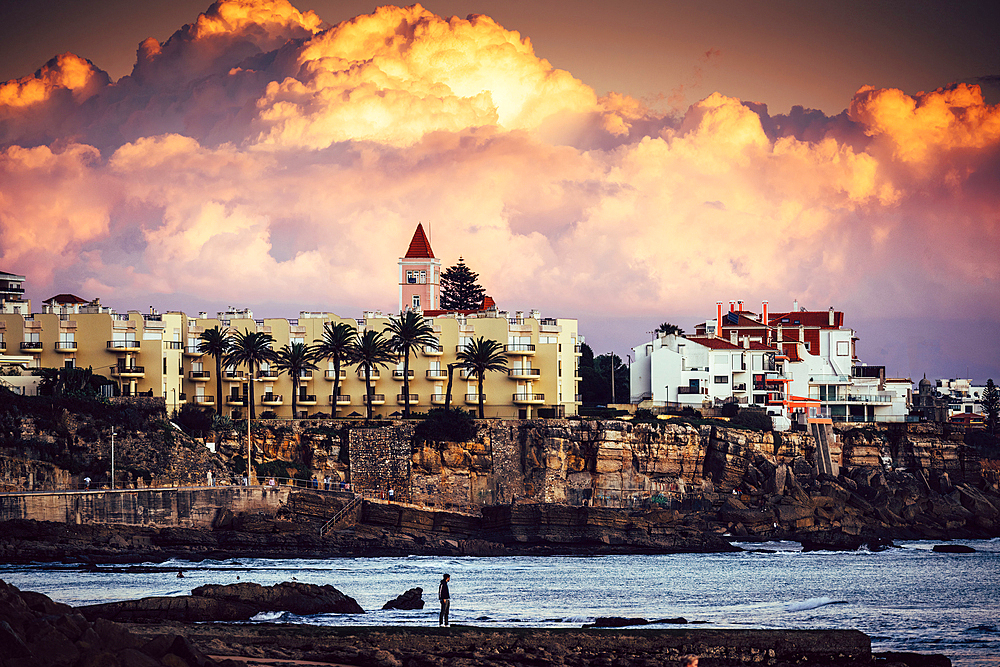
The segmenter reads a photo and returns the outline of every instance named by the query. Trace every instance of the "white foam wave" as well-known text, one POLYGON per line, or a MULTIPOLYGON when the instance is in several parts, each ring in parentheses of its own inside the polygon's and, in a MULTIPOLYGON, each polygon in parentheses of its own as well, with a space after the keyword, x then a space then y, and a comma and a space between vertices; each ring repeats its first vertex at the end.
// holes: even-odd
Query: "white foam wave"
POLYGON ((278 621, 284 616, 285 612, 281 611, 265 611, 257 614, 250 619, 251 621, 260 622, 278 621))
POLYGON ((785 611, 791 612, 804 611, 835 603, 833 599, 829 597, 823 596, 796 602, 791 602, 785 605, 785 611))

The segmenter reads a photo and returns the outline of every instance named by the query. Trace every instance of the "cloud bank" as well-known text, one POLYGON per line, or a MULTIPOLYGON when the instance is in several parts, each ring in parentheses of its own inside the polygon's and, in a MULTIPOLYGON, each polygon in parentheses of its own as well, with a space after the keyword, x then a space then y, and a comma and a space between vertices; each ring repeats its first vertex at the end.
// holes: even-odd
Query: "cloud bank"
MULTIPOLYGON (((463 255, 502 308, 542 310, 559 316, 649 317, 658 321, 712 313, 716 300, 770 301, 784 308, 795 298, 817 309, 833 305, 861 318, 927 316, 959 320, 974 311, 996 323, 1000 315, 981 306, 996 301, 1000 276, 1000 108, 985 104, 978 86, 962 84, 915 94, 863 86, 837 117, 799 108, 784 116, 769 116, 766 106, 715 93, 675 115, 657 113, 623 94, 598 98, 590 87, 535 55, 530 40, 482 15, 445 19, 420 7, 386 7, 332 27, 282 0, 230 0, 216 3, 164 43, 149 39, 140 44, 132 74, 114 82, 94 64, 74 54, 58 55, 32 75, 0 84, 0 268, 29 275, 29 286, 49 291, 71 291, 130 308, 161 295, 195 295, 214 303, 286 303, 286 311, 323 306, 349 315, 365 308, 395 309, 396 262, 419 220, 431 227, 435 251, 448 265, 463 255)), ((620 331, 624 343, 637 343, 643 333, 620 331)))

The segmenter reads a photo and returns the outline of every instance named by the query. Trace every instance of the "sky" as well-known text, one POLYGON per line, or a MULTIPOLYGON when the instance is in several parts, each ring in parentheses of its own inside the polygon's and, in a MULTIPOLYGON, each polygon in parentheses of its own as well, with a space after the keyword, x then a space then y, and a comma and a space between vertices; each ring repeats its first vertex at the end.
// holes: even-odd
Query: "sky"
POLYGON ((880 2, 484 2, 449 0, 404 8, 352 2, 233 0, 224 3, 85 1, 0 4, 0 270, 26 275, 28 296, 36 302, 65 291, 117 308, 198 311, 250 306, 258 317, 295 317, 300 310, 329 310, 345 316, 398 309, 397 262, 420 221, 445 267, 463 257, 501 308, 576 318, 594 352, 626 353, 662 321, 688 328, 714 315, 716 301, 743 300, 749 309, 833 308, 859 333, 858 356, 897 377, 1000 377, 1000 43, 992 32, 1000 17, 996 3, 880 2))

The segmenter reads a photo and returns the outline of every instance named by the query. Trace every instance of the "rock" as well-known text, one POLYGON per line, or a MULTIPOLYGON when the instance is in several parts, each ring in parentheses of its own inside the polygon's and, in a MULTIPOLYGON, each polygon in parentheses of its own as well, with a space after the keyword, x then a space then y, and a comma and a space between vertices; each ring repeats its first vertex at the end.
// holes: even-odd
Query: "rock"
POLYGON ((309 615, 323 613, 358 614, 365 612, 355 600, 329 585, 322 586, 297 582, 285 582, 267 587, 252 583, 201 586, 192 591, 192 597, 205 598, 249 605, 260 611, 287 611, 300 615, 309 615))
POLYGON ((594 623, 582 625, 585 629, 594 627, 601 628, 606 628, 623 627, 648 625, 651 622, 644 618, 605 617, 597 617, 594 623))
POLYGON ((408 610, 423 609, 425 603, 422 597, 422 588, 418 587, 408 590, 396 598, 385 603, 382 610, 395 609, 408 610))
POLYGON ((154 597, 110 603, 83 606, 76 608, 89 620, 105 619, 116 622, 146 623, 167 620, 177 621, 185 623, 211 621, 227 621, 248 620, 261 611, 258 607, 235 600, 214 599, 202 597, 184 596, 154 597))
POLYGON ((859 549, 866 541, 859 536, 851 535, 837 531, 839 532, 817 533, 813 533, 806 537, 802 537, 798 540, 802 546, 803 552, 820 550, 839 551, 851 551, 859 549))
POLYGON ((940 544, 934 546, 932 550, 939 553, 974 553, 978 550, 974 548, 966 545, 956 544, 940 544))

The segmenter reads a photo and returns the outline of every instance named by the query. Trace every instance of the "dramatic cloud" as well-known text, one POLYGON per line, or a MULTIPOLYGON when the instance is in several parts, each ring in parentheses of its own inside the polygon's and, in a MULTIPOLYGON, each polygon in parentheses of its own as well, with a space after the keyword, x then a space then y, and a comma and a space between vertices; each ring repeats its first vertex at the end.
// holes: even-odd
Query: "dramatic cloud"
POLYGON ((535 55, 529 40, 484 16, 443 19, 418 6, 383 8, 324 30, 319 17, 278 0, 218 2, 164 43, 142 42, 132 74, 114 83, 96 66, 72 54, 59 55, 32 76, 0 84, 0 269, 28 274, 30 289, 75 292, 123 307, 145 304, 147 294, 194 295, 209 303, 284 304, 283 315, 320 307, 351 315, 365 308, 395 309, 396 262, 419 220, 432 230, 434 251, 448 264, 463 255, 502 307, 578 317, 618 345, 638 342, 642 331, 611 331, 616 317, 649 317, 654 322, 713 313, 716 299, 837 307, 858 318, 935 316, 960 320, 976 304, 995 301, 1000 278, 1000 108, 985 104, 977 86, 962 84, 922 94, 862 87, 838 117, 800 108, 773 118, 764 106, 714 93, 678 114, 657 114, 635 99, 614 92, 600 99, 590 87, 535 55))

